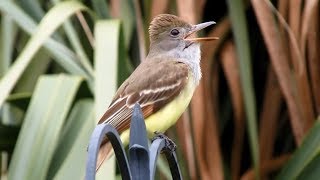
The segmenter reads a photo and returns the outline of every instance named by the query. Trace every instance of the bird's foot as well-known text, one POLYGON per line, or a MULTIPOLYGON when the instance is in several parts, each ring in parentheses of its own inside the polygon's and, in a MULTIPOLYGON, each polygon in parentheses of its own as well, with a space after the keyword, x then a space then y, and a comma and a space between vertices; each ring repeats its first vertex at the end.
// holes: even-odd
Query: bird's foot
POLYGON ((165 148, 162 150, 166 151, 175 152, 177 146, 176 145, 172 140, 163 133, 159 132, 155 131, 157 132, 154 132, 155 136, 152 138, 152 142, 157 139, 164 139, 165 141, 165 148))

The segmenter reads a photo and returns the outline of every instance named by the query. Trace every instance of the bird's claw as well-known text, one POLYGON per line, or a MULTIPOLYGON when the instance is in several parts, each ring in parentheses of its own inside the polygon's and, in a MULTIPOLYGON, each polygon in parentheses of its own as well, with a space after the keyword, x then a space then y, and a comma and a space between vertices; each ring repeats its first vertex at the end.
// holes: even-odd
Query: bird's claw
POLYGON ((164 139, 165 141, 165 146, 163 150, 164 151, 175 152, 177 146, 176 145, 172 140, 163 133, 159 132, 155 131, 157 132, 154 132, 155 136, 152 138, 152 142, 157 139, 164 139))

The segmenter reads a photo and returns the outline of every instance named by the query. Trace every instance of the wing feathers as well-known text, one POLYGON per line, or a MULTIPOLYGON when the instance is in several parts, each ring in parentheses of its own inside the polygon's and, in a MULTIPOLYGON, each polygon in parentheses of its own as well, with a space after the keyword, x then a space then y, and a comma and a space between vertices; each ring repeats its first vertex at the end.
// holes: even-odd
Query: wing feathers
POLYGON ((188 76, 188 65, 174 61, 165 62, 164 60, 155 60, 148 60, 141 64, 137 69, 124 83, 119 89, 113 101, 106 112, 99 121, 99 123, 108 123, 113 125, 120 133, 129 127, 131 118, 132 110, 135 103, 139 103, 142 109, 143 114, 145 118, 160 109, 178 95, 185 86, 188 76), (156 63, 156 69, 151 69, 151 63, 156 63))

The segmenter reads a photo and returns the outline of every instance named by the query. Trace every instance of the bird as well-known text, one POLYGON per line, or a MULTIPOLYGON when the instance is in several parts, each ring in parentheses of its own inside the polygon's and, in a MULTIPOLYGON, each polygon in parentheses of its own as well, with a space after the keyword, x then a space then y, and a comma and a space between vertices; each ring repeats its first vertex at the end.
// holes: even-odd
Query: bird
MULTIPOLYGON (((177 16, 169 14, 159 14, 150 22, 149 31, 150 46, 148 55, 118 89, 111 103, 97 124, 105 123, 110 124, 119 132, 123 144, 128 144, 129 138, 129 128, 134 105, 137 103, 140 105, 145 121, 148 134, 150 135, 155 132, 164 132, 175 123, 186 109, 201 78, 201 74, 200 61, 201 57, 200 48, 200 42, 218 39, 215 37, 192 38, 192 35, 202 29, 216 23, 211 21, 195 25, 188 23, 177 16)), ((98 170, 104 161, 110 156, 112 149, 109 141, 105 137, 100 148, 97 160, 96 170, 98 170)))

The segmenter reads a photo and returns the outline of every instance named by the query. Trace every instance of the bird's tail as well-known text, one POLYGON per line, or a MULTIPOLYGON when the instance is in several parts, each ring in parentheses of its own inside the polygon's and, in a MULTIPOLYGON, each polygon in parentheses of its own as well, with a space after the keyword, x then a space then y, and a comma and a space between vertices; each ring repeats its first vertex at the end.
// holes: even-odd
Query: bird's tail
POLYGON ((112 146, 110 142, 108 142, 101 145, 101 146, 98 154, 96 168, 96 172, 98 171, 102 164, 112 156, 114 152, 112 148, 112 146))

